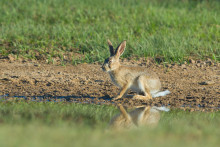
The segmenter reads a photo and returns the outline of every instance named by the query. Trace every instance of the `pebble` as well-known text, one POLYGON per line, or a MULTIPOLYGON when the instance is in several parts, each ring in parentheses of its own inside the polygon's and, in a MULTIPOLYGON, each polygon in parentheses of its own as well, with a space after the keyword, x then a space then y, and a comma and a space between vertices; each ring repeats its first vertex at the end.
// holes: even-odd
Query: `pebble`
POLYGON ((181 67, 182 69, 186 69, 186 65, 184 64, 182 64, 181 67))
POLYGON ((195 64, 195 60, 191 59, 189 59, 189 63, 194 64, 195 64))
POLYGON ((9 54, 8 57, 10 62, 11 62, 15 61, 15 57, 13 55, 9 54))
POLYGON ((199 83, 201 85, 211 85, 216 83, 213 81, 204 81, 199 83))

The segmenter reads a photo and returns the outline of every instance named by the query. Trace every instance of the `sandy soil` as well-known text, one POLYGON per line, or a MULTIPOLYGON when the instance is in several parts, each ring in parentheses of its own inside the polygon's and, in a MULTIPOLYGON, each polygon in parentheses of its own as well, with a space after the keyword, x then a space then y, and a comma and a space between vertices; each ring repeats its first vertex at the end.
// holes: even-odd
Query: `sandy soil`
MULTIPOLYGON (((62 96, 76 102, 96 103, 107 104, 124 103, 125 106, 131 107, 137 105, 164 105, 175 108, 188 109, 191 111, 198 110, 207 110, 214 109, 212 110, 220 109, 220 64, 212 62, 211 60, 203 61, 197 61, 191 60, 189 64, 157 64, 150 60, 141 59, 137 61, 130 59, 123 59, 121 64, 143 66, 157 73, 162 83, 163 90, 169 89, 172 93, 163 97, 159 97, 149 101, 132 100, 129 98, 124 98, 114 103, 110 99, 116 96, 119 90, 110 80, 108 74, 103 72, 100 64, 80 64, 76 66, 71 65, 61 66, 54 65, 36 62, 37 61, 16 61, 9 58, 4 59, 0 59, 0 95, 19 96, 24 96, 28 97, 35 96, 40 96, 51 97, 62 96)), ((129 94, 133 95, 134 93, 130 92, 129 94)))

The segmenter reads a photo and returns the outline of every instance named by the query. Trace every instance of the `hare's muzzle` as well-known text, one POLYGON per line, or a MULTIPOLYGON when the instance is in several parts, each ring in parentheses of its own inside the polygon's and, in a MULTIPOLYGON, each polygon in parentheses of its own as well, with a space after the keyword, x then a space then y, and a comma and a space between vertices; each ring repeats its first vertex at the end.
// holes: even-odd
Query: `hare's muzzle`
POLYGON ((101 68, 103 68, 101 69, 105 72, 109 71, 109 69, 108 64, 104 63, 101 68))

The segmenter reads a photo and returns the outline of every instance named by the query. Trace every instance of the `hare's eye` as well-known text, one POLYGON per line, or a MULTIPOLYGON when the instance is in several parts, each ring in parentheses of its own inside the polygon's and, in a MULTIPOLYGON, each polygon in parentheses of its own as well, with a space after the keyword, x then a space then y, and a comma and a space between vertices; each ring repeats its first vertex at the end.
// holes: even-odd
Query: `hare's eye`
POLYGON ((109 64, 113 63, 111 62, 113 61, 109 61, 109 64))

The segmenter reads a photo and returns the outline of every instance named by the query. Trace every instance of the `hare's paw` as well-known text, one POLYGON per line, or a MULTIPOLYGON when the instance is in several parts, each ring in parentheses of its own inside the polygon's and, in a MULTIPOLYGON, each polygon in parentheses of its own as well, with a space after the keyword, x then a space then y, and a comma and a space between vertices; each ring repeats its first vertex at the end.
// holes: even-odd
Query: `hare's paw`
POLYGON ((152 99, 152 97, 139 95, 135 95, 132 99, 137 100, 148 100, 152 99))

